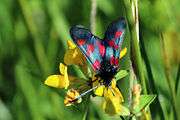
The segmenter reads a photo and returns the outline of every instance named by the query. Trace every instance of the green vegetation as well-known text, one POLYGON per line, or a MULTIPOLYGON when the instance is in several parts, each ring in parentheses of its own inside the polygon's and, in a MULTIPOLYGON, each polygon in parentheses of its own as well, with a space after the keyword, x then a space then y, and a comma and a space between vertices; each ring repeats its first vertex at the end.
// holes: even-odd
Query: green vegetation
MULTIPOLYGON (((94 120, 105 120, 128 119, 131 117, 110 116, 106 114, 96 104, 97 100, 93 100, 87 104, 86 100, 78 105, 69 107, 65 107, 63 102, 66 90, 60 89, 56 89, 43 85, 46 77, 52 74, 59 73, 58 67, 60 62, 63 62, 64 54, 67 48, 66 42, 71 39, 69 34, 69 30, 71 26, 78 24, 85 26, 92 29, 94 34, 102 38, 108 24, 121 16, 125 17, 128 23, 123 48, 127 46, 127 55, 120 61, 121 70, 128 70, 122 71, 116 76, 120 79, 117 83, 125 99, 125 106, 131 106, 133 95, 132 90, 134 85, 138 83, 141 85, 142 93, 143 94, 140 98, 140 106, 134 110, 137 114, 141 109, 141 114, 138 114, 138 119, 167 120, 176 120, 180 119, 180 82, 180 21, 180 1, 178 0, 130 0, 96 0, 97 5, 95 17, 91 15, 91 0, 1 0, 0 3, 0 88, 0 120, 10 120, 14 119, 21 120, 42 120, 46 119, 61 120, 81 119, 94 120), (144 112, 144 106, 148 106, 151 103, 147 113, 144 112), (134 17, 134 12, 137 17, 134 17), (157 95, 156 98, 152 95, 157 95)), ((79 72, 72 68, 69 73, 80 76, 79 72)))

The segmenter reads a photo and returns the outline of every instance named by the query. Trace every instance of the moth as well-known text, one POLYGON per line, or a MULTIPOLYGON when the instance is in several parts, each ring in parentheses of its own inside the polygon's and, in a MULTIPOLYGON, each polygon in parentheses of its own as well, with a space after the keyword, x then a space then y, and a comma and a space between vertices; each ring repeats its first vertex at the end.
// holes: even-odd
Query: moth
POLYGON ((125 18, 119 18, 119 19, 111 23, 108 27, 105 33, 105 35, 103 39, 101 39, 90 32, 90 30, 84 27, 79 25, 73 26, 70 30, 70 34, 74 42, 82 52, 86 58, 93 70, 95 71, 96 75, 102 79, 102 84, 108 87, 111 85, 111 82, 115 75, 118 71, 120 66, 119 65, 119 59, 121 48, 125 34, 126 24, 125 18))

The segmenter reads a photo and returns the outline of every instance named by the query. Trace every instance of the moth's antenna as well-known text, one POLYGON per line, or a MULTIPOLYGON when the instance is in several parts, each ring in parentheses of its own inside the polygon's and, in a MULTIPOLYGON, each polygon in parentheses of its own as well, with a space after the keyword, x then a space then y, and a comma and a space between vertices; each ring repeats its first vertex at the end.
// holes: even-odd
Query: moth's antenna
POLYGON ((76 100, 84 96, 94 90, 100 86, 102 85, 98 85, 86 91, 75 98, 75 100, 76 100))

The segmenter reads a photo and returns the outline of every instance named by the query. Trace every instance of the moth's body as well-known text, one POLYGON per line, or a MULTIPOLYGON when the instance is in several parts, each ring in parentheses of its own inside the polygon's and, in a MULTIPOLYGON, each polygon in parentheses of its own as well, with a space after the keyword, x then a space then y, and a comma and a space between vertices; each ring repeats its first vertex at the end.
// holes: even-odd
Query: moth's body
POLYGON ((112 85, 111 84, 111 82, 114 77, 114 76, 117 72, 117 68, 113 66, 111 66, 111 64, 107 61, 103 61, 101 64, 101 69, 97 75, 98 76, 103 80, 103 85, 108 86, 112 85))

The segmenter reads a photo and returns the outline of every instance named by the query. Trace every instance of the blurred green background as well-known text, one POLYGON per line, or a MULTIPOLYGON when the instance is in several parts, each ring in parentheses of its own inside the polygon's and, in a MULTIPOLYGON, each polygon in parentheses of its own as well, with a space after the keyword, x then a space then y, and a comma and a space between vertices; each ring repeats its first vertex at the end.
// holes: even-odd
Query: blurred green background
MULTIPOLYGON (((14 119, 21 120, 40 120, 47 119, 51 120, 78 119, 76 120, 83 119, 84 113, 84 105, 69 107, 65 107, 63 103, 64 95, 64 90, 60 90, 48 87, 43 84, 44 81, 48 75, 58 73, 58 66, 60 62, 63 62, 63 58, 65 51, 67 48, 66 41, 71 39, 69 34, 69 30, 72 25, 80 24, 90 28, 90 24, 91 0, 0 0, 0 84, 0 120, 10 120, 14 119)), ((150 108, 153 120, 175 120, 180 114, 180 93, 178 83, 179 83, 180 69, 180 6, 180 0, 140 0, 138 3, 139 7, 140 36, 140 46, 146 78, 147 90, 149 94, 157 94, 157 97, 150 108)), ((97 0, 96 30, 94 34, 102 38, 105 30, 108 24, 120 16, 126 17, 126 12, 125 5, 123 0, 97 0)), ((90 106, 87 119, 93 120, 98 119, 108 120, 111 119, 121 119, 118 117, 108 116, 98 107, 92 102, 90 106)), ((130 53, 130 37, 129 32, 127 32, 124 46, 128 48, 128 54, 121 62, 122 69, 129 69, 130 53)), ((119 82, 119 86, 126 101, 128 101, 129 80, 126 78, 119 82)))

